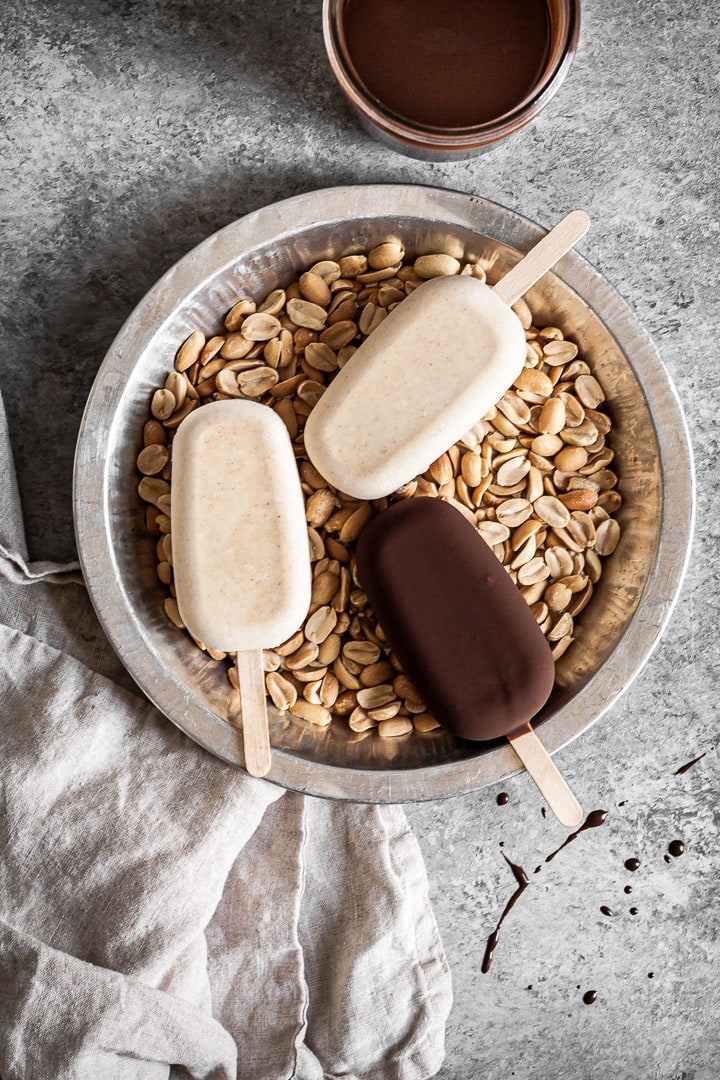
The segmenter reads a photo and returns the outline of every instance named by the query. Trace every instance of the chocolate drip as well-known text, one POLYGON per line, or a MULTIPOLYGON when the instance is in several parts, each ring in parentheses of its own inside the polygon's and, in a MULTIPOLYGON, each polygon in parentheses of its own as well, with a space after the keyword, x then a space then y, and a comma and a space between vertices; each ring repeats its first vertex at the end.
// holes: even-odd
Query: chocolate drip
MULTIPOLYGON (((503 852, 503 857, 512 871, 518 886, 509 899, 499 919, 495 929, 488 938, 481 969, 484 974, 489 970, 497 943, 500 930, 503 923, 510 911, 529 884, 529 878, 523 868, 511 862, 503 852)), ((546 857, 545 862, 549 862, 564 848, 585 830, 598 827, 606 821, 607 811, 603 810, 594 810, 588 814, 582 825, 573 833, 568 836, 562 845, 546 857)), ((542 869, 542 865, 538 865, 533 873, 539 873, 542 869)))
POLYGON ((589 829, 601 826, 605 821, 607 817, 607 811, 603 810, 594 810, 588 814, 584 822, 575 832, 571 833, 559 847, 548 855, 544 860, 546 863, 552 861, 559 852, 572 842, 583 832, 589 829))
POLYGON ((686 763, 680 767, 676 770, 674 775, 680 775, 685 773, 702 759, 706 755, 707 751, 701 754, 697 757, 686 763))
POLYGON ((527 875, 523 869, 509 860, 503 852, 503 857, 512 871, 518 886, 509 899, 499 919, 494 931, 489 935, 481 968, 482 973, 487 973, 491 965, 502 924, 512 908, 527 887, 529 882, 527 875))

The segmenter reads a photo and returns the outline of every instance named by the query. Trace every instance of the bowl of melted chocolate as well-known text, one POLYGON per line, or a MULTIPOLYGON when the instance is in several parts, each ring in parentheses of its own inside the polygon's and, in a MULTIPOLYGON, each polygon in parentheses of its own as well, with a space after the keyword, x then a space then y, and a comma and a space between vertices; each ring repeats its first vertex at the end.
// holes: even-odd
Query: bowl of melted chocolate
POLYGON ((334 75, 363 126, 376 138, 410 156, 433 160, 449 160, 480 154, 529 123, 551 100, 570 69, 577 45, 580 22, 580 0, 496 0, 491 4, 468 0, 393 0, 324 0, 324 32, 326 48, 334 75))

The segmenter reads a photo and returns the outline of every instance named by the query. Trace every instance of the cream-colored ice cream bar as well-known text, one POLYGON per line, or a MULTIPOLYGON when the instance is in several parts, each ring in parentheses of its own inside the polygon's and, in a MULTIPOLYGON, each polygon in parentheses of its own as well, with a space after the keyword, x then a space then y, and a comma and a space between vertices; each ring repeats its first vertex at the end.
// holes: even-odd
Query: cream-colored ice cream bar
POLYGON ((227 400, 204 405, 188 416, 179 427, 172 446, 172 549, 177 602, 183 621, 192 634, 208 646, 231 652, 268 648, 285 640, 300 626, 310 603, 311 578, 304 506, 293 450, 283 421, 267 406, 245 400, 227 400))
POLYGON ((389 494, 423 471, 468 430, 500 399, 524 366, 526 352, 525 334, 516 314, 490 287, 469 276, 431 278, 412 292, 363 343, 328 388, 309 416, 305 429, 305 445, 312 462, 328 481, 345 493, 361 499, 375 499, 389 494))

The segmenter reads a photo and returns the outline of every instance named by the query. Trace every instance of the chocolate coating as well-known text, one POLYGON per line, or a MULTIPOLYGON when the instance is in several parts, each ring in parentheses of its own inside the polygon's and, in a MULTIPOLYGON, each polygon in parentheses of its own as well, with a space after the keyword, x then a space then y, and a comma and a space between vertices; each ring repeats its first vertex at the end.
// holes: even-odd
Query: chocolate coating
POLYGON ((522 730, 548 698, 554 683, 554 664, 549 647, 526 602, 488 545, 459 512, 439 499, 419 497, 395 503, 366 525, 357 546, 357 574, 387 637, 407 673, 438 720, 462 738, 489 741, 522 730))

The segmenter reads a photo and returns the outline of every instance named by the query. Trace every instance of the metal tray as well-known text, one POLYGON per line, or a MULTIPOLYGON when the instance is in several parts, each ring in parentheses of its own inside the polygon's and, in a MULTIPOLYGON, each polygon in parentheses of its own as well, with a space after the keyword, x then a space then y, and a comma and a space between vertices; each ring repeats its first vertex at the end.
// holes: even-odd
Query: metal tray
MULTIPOLYGON (((460 192, 412 185, 362 185, 314 191, 259 209, 212 235, 170 269, 132 312, 104 359, 88 399, 78 439, 74 479, 74 512, 81 565, 100 621, 124 665, 156 706, 191 738, 226 762, 242 767, 241 733, 229 719, 225 669, 199 653, 189 638, 167 623, 155 571, 154 542, 144 532, 135 465, 151 391, 165 380, 179 343, 196 327, 213 334, 238 293, 261 297, 315 260, 361 250, 397 236, 411 253, 434 251, 481 257, 495 274, 509 268, 545 231, 516 213, 484 199, 460 192)), ((567 331, 596 370, 610 398, 623 504, 619 516, 622 538, 582 616, 576 640, 558 664, 556 690, 535 725, 551 753, 581 734, 611 706, 646 663, 670 616, 684 576, 693 529, 694 497, 692 453, 684 419, 671 380, 649 338, 612 287, 578 254, 572 251, 527 296, 538 317, 567 331)), ((355 739, 343 721, 322 730, 270 708, 273 764, 268 779, 282 786, 318 796, 372 802, 414 801, 458 794, 498 781, 521 767, 509 745, 466 743, 445 732, 388 739, 355 739)))

